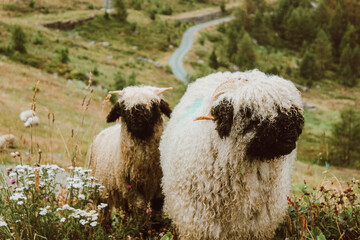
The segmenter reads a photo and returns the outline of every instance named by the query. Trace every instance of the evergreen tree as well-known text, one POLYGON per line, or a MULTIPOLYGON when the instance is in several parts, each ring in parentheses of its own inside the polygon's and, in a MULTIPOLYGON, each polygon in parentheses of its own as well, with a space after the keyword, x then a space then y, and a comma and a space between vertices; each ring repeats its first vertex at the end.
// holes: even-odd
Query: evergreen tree
POLYGON ((357 165, 355 161, 359 162, 360 156, 360 114, 352 109, 348 109, 341 112, 341 120, 333 125, 332 130, 332 137, 330 142, 331 150, 330 159, 331 163, 335 165, 346 166, 357 165))
POLYGON ((358 77, 360 77, 360 48, 358 45, 354 50, 352 54, 351 64, 352 72, 358 77))
POLYGON ((125 4, 123 0, 113 0, 113 7, 114 7, 116 11, 116 15, 115 15, 117 20, 121 22, 125 22, 128 15, 127 10, 125 4))
POLYGON ((265 20, 265 16, 258 10, 257 10, 255 15, 252 19, 251 24, 251 36, 256 39, 259 44, 262 45, 266 45, 271 43, 270 38, 269 28, 266 25, 265 20))
POLYGON ((293 45, 293 47, 297 47, 302 45, 303 41, 307 40, 307 41, 311 42, 314 38, 316 33, 312 23, 310 14, 308 10, 301 7, 294 9, 289 16, 285 24, 285 33, 286 39, 290 41, 293 45))
POLYGON ((234 62, 240 69, 245 70, 254 68, 256 60, 256 56, 251 38, 247 32, 246 31, 238 46, 238 50, 234 58, 234 62))
POLYGON ((345 32, 340 44, 339 49, 341 53, 347 45, 350 45, 351 48, 355 48, 356 46, 360 41, 360 39, 357 39, 357 37, 356 30, 354 26, 350 24, 348 24, 346 32, 345 32))
POLYGON ((309 52, 306 52, 300 65, 300 76, 304 78, 307 85, 310 86, 312 85, 313 80, 316 80, 318 76, 318 69, 316 65, 316 61, 314 55, 309 52))
POLYGON ((314 41, 312 45, 313 50, 316 57, 317 65, 319 67, 320 71, 324 71, 329 66, 332 61, 332 46, 330 40, 324 30, 320 29, 315 40, 314 41))
POLYGON ((11 35, 12 42, 12 46, 13 50, 20 51, 18 52, 25 53, 26 51, 26 46, 25 48, 26 40, 26 35, 20 26, 15 26, 12 32, 12 37, 11 35))
POLYGON ((346 30, 347 24, 346 14, 345 13, 341 5, 342 4, 338 4, 335 10, 335 15, 331 18, 330 23, 328 26, 328 28, 331 38, 333 45, 333 53, 336 59, 340 58, 341 53, 340 49, 339 49, 341 41, 346 30))
POLYGON ((209 61, 209 66, 214 69, 218 69, 219 65, 215 51, 215 50, 214 48, 210 56, 209 61))
POLYGON ((317 27, 324 28, 329 24, 330 19, 330 15, 327 7, 324 2, 325 1, 320 1, 320 2, 317 8, 314 10, 313 15, 314 22, 317 27))
POLYGON ((340 61, 340 69, 341 83, 346 86, 350 87, 354 87, 357 83, 356 75, 353 71, 351 66, 352 66, 353 51, 349 45, 347 45, 341 54, 340 61))

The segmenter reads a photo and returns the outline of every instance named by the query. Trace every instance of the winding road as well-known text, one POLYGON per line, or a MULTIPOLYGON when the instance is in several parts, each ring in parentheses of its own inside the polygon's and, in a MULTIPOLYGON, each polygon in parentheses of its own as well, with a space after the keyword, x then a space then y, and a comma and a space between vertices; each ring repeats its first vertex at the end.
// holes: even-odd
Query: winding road
POLYGON ((231 15, 230 17, 226 17, 209 21, 204 23, 198 24, 189 28, 184 34, 179 48, 176 49, 176 50, 171 56, 168 62, 168 63, 172 70, 174 75, 180 80, 185 83, 187 83, 187 78, 186 80, 187 72, 184 67, 183 63, 183 59, 186 54, 191 48, 193 44, 194 40, 194 34, 201 29, 206 27, 224 22, 232 20, 233 18, 231 15))

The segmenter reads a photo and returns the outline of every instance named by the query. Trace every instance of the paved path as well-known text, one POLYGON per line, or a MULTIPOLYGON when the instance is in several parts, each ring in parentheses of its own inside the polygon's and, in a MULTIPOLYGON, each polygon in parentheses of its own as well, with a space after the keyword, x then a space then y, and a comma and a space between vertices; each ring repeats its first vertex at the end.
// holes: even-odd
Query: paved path
POLYGON ((201 29, 209 26, 232 20, 234 18, 230 16, 231 17, 226 17, 199 24, 191 27, 184 33, 180 46, 171 56, 168 63, 172 70, 174 75, 180 80, 184 82, 185 83, 187 83, 187 78, 186 80, 187 73, 184 67, 183 63, 183 59, 186 54, 191 48, 193 44, 194 40, 194 34, 201 29))

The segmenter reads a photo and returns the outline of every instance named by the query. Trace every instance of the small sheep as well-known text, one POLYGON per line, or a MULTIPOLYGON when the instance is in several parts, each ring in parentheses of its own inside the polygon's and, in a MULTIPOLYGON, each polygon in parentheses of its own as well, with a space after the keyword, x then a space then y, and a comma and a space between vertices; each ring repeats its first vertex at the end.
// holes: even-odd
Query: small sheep
POLYGON ((26 127, 34 126, 39 124, 39 118, 36 116, 28 118, 24 124, 25 128, 26 127))
POLYGON ((284 216, 287 208, 287 196, 290 186, 292 167, 296 157, 296 142, 302 131, 304 121, 301 97, 294 84, 277 76, 268 76, 257 70, 244 72, 211 74, 190 84, 185 94, 175 108, 160 141, 161 163, 164 176, 162 182, 165 199, 164 209, 177 227, 181 239, 271 239, 278 224, 284 216))
POLYGON ((4 149, 10 147, 14 147, 15 141, 15 136, 11 134, 6 134, 8 135, 4 135, 0 136, 0 149, 4 149))
POLYGON ((38 115, 37 117, 35 111, 31 110, 27 110, 20 113, 20 120, 24 122, 24 126, 26 127, 35 126, 33 125, 38 125, 40 120, 39 119, 38 115))
POLYGON ((36 114, 33 110, 26 110, 20 113, 20 117, 21 121, 26 122, 28 119, 29 118, 37 115, 36 114))
POLYGON ((121 96, 118 102, 114 106, 107 117, 107 122, 113 122, 120 118, 120 123, 110 127, 104 130, 97 135, 91 147, 90 160, 90 166, 93 170, 94 176, 98 179, 105 188, 105 193, 109 195, 107 201, 110 207, 114 206, 130 213, 138 219, 140 219, 145 215, 148 205, 155 211, 154 215, 161 213, 163 202, 163 197, 160 186, 162 175, 162 171, 160 165, 160 153, 158 149, 161 135, 164 128, 165 120, 161 113, 170 118, 171 110, 168 104, 164 101, 160 95, 171 88, 156 88, 148 86, 137 87, 133 87, 128 87, 121 91, 111 92, 109 93, 116 93, 121 96))

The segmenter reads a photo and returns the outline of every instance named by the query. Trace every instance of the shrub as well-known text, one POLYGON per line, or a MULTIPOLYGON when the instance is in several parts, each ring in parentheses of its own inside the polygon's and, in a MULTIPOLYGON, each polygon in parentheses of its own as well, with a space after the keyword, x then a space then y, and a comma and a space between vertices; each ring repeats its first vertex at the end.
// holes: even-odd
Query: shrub
POLYGON ((13 30, 12 32, 12 36, 11 38, 12 42, 12 46, 13 50, 18 51, 22 53, 25 53, 26 51, 26 46, 25 48, 26 40, 26 35, 22 29, 21 27, 16 25, 13 30))
POLYGON ((42 33, 39 31, 37 31, 36 34, 35 34, 32 42, 34 43, 32 44, 38 45, 42 45, 44 42, 42 33))
POLYGON ((60 49, 59 52, 60 56, 59 54, 59 58, 60 62, 65 64, 69 62, 70 58, 69 60, 69 52, 67 48, 63 48, 65 49, 60 49))
POLYGON ((113 3, 114 9, 115 7, 116 12, 115 16, 117 20, 121 22, 125 22, 128 15, 127 10, 125 4, 123 0, 114 0, 113 3))

